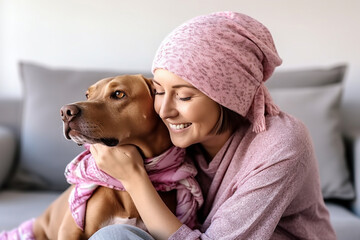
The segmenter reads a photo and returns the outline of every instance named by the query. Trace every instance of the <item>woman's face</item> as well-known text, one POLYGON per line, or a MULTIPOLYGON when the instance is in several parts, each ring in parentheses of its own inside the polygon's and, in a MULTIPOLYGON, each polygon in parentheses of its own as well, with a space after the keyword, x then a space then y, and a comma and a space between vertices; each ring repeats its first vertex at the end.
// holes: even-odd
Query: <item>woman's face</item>
POLYGON ((176 146, 184 148, 196 143, 200 143, 204 145, 211 145, 215 135, 213 130, 220 117, 220 108, 218 104, 193 86, 178 76, 164 69, 157 69, 154 75, 155 99, 154 106, 156 111, 168 128, 172 142, 176 146))

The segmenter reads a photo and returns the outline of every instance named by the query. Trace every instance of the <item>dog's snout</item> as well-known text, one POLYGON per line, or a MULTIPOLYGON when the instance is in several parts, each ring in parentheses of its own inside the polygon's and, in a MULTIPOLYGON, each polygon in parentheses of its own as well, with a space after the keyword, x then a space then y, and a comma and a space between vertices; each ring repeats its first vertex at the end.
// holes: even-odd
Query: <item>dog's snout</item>
POLYGON ((70 121, 77 116, 79 116, 81 112, 81 110, 77 105, 71 104, 73 105, 66 105, 64 106, 60 109, 60 113, 61 117, 64 122, 68 122, 70 121))

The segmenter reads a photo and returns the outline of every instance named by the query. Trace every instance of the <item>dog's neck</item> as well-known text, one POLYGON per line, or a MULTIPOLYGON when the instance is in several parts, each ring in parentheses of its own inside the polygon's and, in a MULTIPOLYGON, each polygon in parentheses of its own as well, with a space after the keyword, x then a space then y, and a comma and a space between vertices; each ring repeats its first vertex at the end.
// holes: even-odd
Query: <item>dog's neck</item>
POLYGON ((157 156, 161 154, 172 146, 172 145, 167 127, 163 124, 158 124, 154 130, 144 138, 140 139, 136 142, 134 142, 134 145, 137 146, 141 153, 144 158, 151 158, 157 156))

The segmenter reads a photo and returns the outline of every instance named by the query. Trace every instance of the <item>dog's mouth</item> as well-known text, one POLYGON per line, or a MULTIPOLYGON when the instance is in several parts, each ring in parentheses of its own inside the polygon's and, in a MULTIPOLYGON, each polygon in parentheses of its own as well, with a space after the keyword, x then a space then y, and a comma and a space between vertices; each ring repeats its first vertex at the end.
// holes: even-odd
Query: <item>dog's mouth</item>
POLYGON ((84 144, 90 144, 101 143, 107 146, 112 147, 118 145, 119 141, 119 140, 115 138, 95 138, 88 136, 84 134, 80 131, 75 129, 69 128, 71 127, 67 124, 65 124, 64 127, 64 134, 66 138, 73 141, 79 145, 80 146, 82 146, 84 144))

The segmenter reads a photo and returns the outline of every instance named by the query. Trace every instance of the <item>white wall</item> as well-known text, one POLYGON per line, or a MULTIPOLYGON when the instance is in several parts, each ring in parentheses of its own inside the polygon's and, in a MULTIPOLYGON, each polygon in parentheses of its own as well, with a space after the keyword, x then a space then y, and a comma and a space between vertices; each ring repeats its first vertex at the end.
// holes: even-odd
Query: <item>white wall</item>
POLYGON ((153 56, 160 42, 168 32, 184 21, 194 16, 222 10, 231 10, 245 13, 264 23, 273 34, 279 53, 284 60, 282 68, 288 68, 314 66, 326 66, 341 62, 348 62, 350 67, 347 77, 345 102, 360 102, 360 94, 356 93, 360 90, 360 33, 359 29, 360 17, 360 0, 303 0, 299 1, 279 0, 199 0, 193 1, 187 0, 134 0, 130 1, 110 0, 99 1, 95 0, 0 0, 0 95, 21 96, 21 86, 17 70, 18 60, 30 60, 56 67, 111 69, 142 71, 150 69, 153 56))

